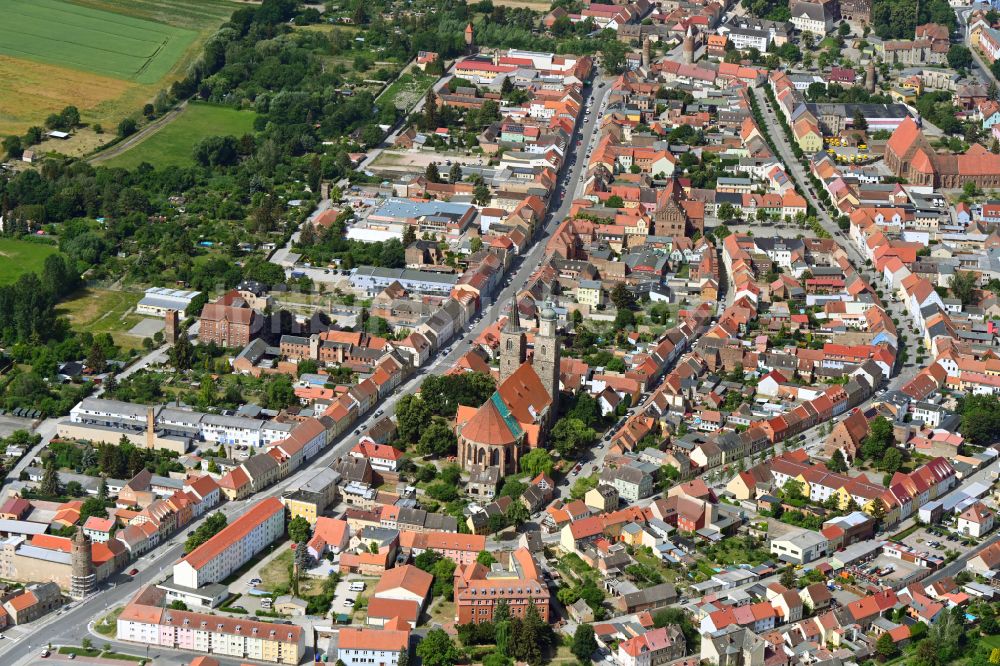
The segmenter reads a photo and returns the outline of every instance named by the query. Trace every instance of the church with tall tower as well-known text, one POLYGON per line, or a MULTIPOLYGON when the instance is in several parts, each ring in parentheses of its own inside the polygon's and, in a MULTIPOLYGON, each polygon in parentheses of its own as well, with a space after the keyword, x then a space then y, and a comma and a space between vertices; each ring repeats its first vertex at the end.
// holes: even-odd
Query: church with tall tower
POLYGON ((527 361, 527 332, 521 327, 520 314, 516 301, 512 301, 508 318, 500 336, 499 355, 499 382, 493 395, 480 408, 460 406, 456 416, 459 462, 463 469, 470 471, 496 467, 501 477, 518 471, 520 457, 530 449, 541 446, 558 413, 560 382, 560 345, 556 331, 557 315, 551 303, 545 303, 538 314, 538 329, 534 337, 531 360, 527 361))

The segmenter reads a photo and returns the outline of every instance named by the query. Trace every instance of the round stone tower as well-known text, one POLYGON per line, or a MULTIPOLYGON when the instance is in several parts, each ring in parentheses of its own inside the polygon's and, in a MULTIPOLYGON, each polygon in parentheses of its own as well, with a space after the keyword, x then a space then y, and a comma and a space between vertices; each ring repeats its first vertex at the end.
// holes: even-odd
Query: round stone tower
POLYGON ((474 50, 474 28, 472 22, 470 21, 467 26, 464 32, 464 36, 466 48, 466 50, 470 53, 474 50))
POLYGON ((685 64, 693 64, 695 59, 695 41, 693 28, 689 26, 687 33, 684 38, 682 44, 682 50, 683 60, 685 64))
POLYGON ((94 571, 90 538, 84 534, 82 527, 77 529, 77 531, 72 540, 71 549, 71 583, 70 596, 75 600, 79 600, 88 596, 94 591, 96 584, 96 577, 94 571))

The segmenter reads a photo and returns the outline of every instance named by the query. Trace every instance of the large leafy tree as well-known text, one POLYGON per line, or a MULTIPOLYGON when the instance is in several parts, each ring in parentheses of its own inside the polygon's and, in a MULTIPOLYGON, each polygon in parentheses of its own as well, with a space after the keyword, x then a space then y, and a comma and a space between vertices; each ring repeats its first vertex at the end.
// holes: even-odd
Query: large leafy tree
POLYGON ((962 417, 960 429, 963 436, 969 443, 979 446, 985 446, 997 441, 1000 430, 1000 401, 995 396, 976 395, 967 396, 962 400, 960 410, 962 417))
POLYGON ((454 666, 461 658, 461 652, 452 640, 444 630, 436 628, 431 630, 420 640, 415 652, 425 666, 454 666))
POLYGON ((869 433, 863 440, 859 451, 861 455, 868 460, 879 461, 882 457, 887 449, 893 444, 894 440, 893 432, 891 423, 883 416, 877 416, 869 423, 869 433))
POLYGON ((848 467, 848 462, 844 453, 839 449, 837 449, 826 464, 827 468, 834 472, 842 473, 847 471, 848 467))
POLYGON ((431 421, 432 415, 431 409, 421 397, 411 394, 405 394, 397 402, 395 410, 397 422, 398 437, 405 443, 415 443, 420 439, 422 430, 431 421))
POLYGON ((593 444, 597 437, 597 432, 578 419, 574 418, 563 418, 556 423, 551 432, 550 438, 553 446, 563 457, 570 457, 574 456, 587 447, 593 444))
POLYGON ((588 662, 591 656, 597 649, 597 643, 592 625, 586 623, 578 625, 574 635, 571 647, 572 653, 582 662, 588 662))
POLYGON ((546 449, 539 448, 535 448, 520 458, 520 468, 532 478, 543 473, 547 475, 551 474, 554 466, 554 462, 546 449))
POLYGON ((424 429, 418 442, 417 451, 424 455, 444 456, 456 450, 457 443, 456 436, 447 421, 439 417, 435 417, 429 426, 424 429))
POLYGON ((953 275, 950 282, 950 287, 956 298, 961 299, 963 306, 973 302, 977 281, 976 275, 970 271, 956 271, 953 275))

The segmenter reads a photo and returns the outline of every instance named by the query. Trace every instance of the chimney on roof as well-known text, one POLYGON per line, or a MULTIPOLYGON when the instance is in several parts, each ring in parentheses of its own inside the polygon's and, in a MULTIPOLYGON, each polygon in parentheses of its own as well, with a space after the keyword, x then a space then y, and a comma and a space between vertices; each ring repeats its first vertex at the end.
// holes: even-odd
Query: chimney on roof
POLYGON ((145 442, 146 448, 152 450, 155 448, 155 414, 153 406, 147 406, 145 442))

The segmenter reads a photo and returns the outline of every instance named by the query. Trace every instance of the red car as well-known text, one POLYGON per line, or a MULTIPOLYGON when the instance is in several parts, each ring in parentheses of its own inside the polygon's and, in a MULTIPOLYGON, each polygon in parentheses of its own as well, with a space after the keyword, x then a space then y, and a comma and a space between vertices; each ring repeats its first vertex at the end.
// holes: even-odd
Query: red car
POLYGON ((138 573, 138 569, 136 568, 134 568, 130 570, 129 569, 128 573, 130 576, 134 576, 138 573))

